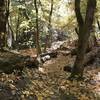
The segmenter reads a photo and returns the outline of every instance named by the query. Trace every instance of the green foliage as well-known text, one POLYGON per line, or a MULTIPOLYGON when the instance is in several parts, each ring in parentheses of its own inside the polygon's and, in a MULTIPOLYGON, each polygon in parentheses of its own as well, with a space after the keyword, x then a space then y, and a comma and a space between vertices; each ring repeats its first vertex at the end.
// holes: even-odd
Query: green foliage
MULTIPOLYGON (((11 0, 10 11, 10 24, 14 34, 15 38, 16 38, 17 31, 19 35, 23 34, 23 31, 27 31, 30 30, 35 31, 36 29, 35 23, 36 17, 35 11, 34 2, 33 0, 11 0)), ((52 28, 57 29, 57 28, 63 30, 65 32, 71 33, 71 34, 76 32, 74 30, 77 25, 76 16, 75 17, 74 6, 74 0, 67 0, 69 1, 63 0, 54 0, 54 4, 52 17, 51 22, 52 28)), ((40 38, 45 37, 48 32, 49 15, 50 12, 51 0, 37 0, 37 2, 39 13, 38 19, 39 21, 39 26, 40 38)), ((81 10, 83 18, 85 17, 86 5, 87 0, 82 0, 81 5, 81 10)), ((100 0, 97 0, 97 7, 96 18, 100 19, 100 10, 99 12, 100 6, 100 0)))

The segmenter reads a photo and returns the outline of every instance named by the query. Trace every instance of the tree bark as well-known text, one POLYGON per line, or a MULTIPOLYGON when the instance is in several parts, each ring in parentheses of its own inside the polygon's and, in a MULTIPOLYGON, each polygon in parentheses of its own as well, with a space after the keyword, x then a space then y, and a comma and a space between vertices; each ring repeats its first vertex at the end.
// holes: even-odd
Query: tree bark
POLYGON ((39 31, 38 18, 38 13, 37 0, 34 0, 35 9, 36 13, 36 34, 35 32, 36 36, 35 38, 36 40, 35 39, 36 43, 37 54, 38 56, 41 52, 41 50, 39 40, 39 31))
POLYGON ((52 36, 51 27, 52 27, 51 23, 53 10, 53 0, 51 0, 51 7, 49 15, 49 22, 48 27, 50 39, 49 41, 50 43, 48 47, 50 47, 52 42, 52 36))
POLYGON ((2 48, 4 47, 6 43, 6 38, 5 40, 6 36, 6 17, 5 13, 6 9, 6 1, 4 0, 0 0, 0 49, 4 49, 2 48))
POLYGON ((88 64, 94 63, 93 62, 95 58, 96 57, 97 57, 100 51, 100 47, 94 47, 93 50, 87 53, 84 58, 84 66, 86 66, 88 64))
POLYGON ((83 20, 80 10, 80 0, 75 0, 75 11, 78 24, 79 28, 78 41, 78 49, 77 56, 75 61, 74 66, 72 70, 71 77, 77 77, 75 76, 81 77, 83 76, 84 66, 84 60, 85 54, 88 44, 89 37, 90 35, 90 31, 92 30, 90 30, 92 26, 93 22, 94 16, 96 5, 96 0, 88 0, 87 4, 86 15, 85 20, 83 20))

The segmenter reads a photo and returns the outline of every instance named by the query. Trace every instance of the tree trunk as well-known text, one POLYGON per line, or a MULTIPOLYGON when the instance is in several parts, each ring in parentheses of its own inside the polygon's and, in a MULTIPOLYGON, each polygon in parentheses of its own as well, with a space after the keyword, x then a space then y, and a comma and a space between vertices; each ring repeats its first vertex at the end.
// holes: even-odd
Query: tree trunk
POLYGON ((74 64, 74 66, 72 70, 71 77, 77 77, 75 76, 81 77, 83 76, 84 66, 84 59, 85 53, 88 45, 89 35, 90 37, 90 32, 92 27, 94 16, 96 5, 96 0, 88 0, 87 5, 86 15, 85 20, 83 20, 80 10, 80 0, 75 0, 75 11, 78 24, 79 28, 78 39, 79 37, 78 42, 78 50, 76 60, 74 64))
POLYGON ((50 41, 49 39, 50 43, 48 47, 50 47, 52 42, 52 37, 51 26, 52 26, 51 23, 52 16, 53 10, 53 0, 51 0, 51 7, 49 15, 49 22, 48 27, 50 39, 50 41))
POLYGON ((19 31, 20 19, 20 9, 18 9, 17 21, 16 26, 16 31, 15 29, 16 37, 16 41, 15 44, 17 48, 18 46, 19 35, 19 31))
POLYGON ((6 43, 6 38, 5 40, 6 36, 6 17, 5 13, 6 9, 6 1, 4 0, 0 0, 0 49, 4 49, 2 48, 4 47, 6 43))
POLYGON ((36 36, 35 38, 36 40, 35 39, 36 43, 37 54, 38 56, 41 52, 41 50, 39 40, 39 31, 38 18, 38 13, 37 0, 34 0, 35 9, 36 13, 36 34, 35 32, 36 36))

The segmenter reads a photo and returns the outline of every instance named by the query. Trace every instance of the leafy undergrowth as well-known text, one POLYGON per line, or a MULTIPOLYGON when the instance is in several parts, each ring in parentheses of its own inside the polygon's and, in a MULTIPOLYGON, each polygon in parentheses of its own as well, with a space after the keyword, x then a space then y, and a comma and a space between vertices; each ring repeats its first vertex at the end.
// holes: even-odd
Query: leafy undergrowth
POLYGON ((22 73, 15 71, 14 73, 10 74, 1 73, 0 78, 0 100, 100 100, 100 60, 98 57, 92 65, 90 65, 86 66, 84 73, 84 79, 80 81, 75 80, 71 81, 67 79, 70 75, 70 73, 66 72, 63 71, 63 67, 67 64, 72 65, 75 59, 75 57, 71 57, 70 55, 66 56, 59 54, 57 58, 52 59, 43 64, 42 68, 36 69, 32 69, 24 68, 22 73))

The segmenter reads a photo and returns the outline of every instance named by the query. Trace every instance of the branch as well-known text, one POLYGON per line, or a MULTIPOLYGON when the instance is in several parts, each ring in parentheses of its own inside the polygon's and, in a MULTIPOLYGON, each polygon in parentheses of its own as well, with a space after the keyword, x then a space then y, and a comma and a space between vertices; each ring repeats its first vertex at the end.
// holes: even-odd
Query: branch
POLYGON ((53 9, 53 0, 51 0, 51 9, 49 15, 49 25, 51 25, 51 20, 53 9))
POLYGON ((79 31, 78 28, 75 28, 75 33, 76 31, 77 35, 79 35, 79 31))
POLYGON ((99 30, 100 30, 100 24, 98 19, 97 18, 97 22, 99 30))
POLYGON ((79 28, 81 26, 83 26, 84 22, 81 14, 80 7, 80 0, 75 0, 75 11, 78 24, 79 28))
POLYGON ((90 32, 91 30, 93 26, 92 26, 94 18, 94 16, 96 8, 96 0, 88 0, 87 3, 87 7, 85 20, 85 24, 89 29, 90 32))

